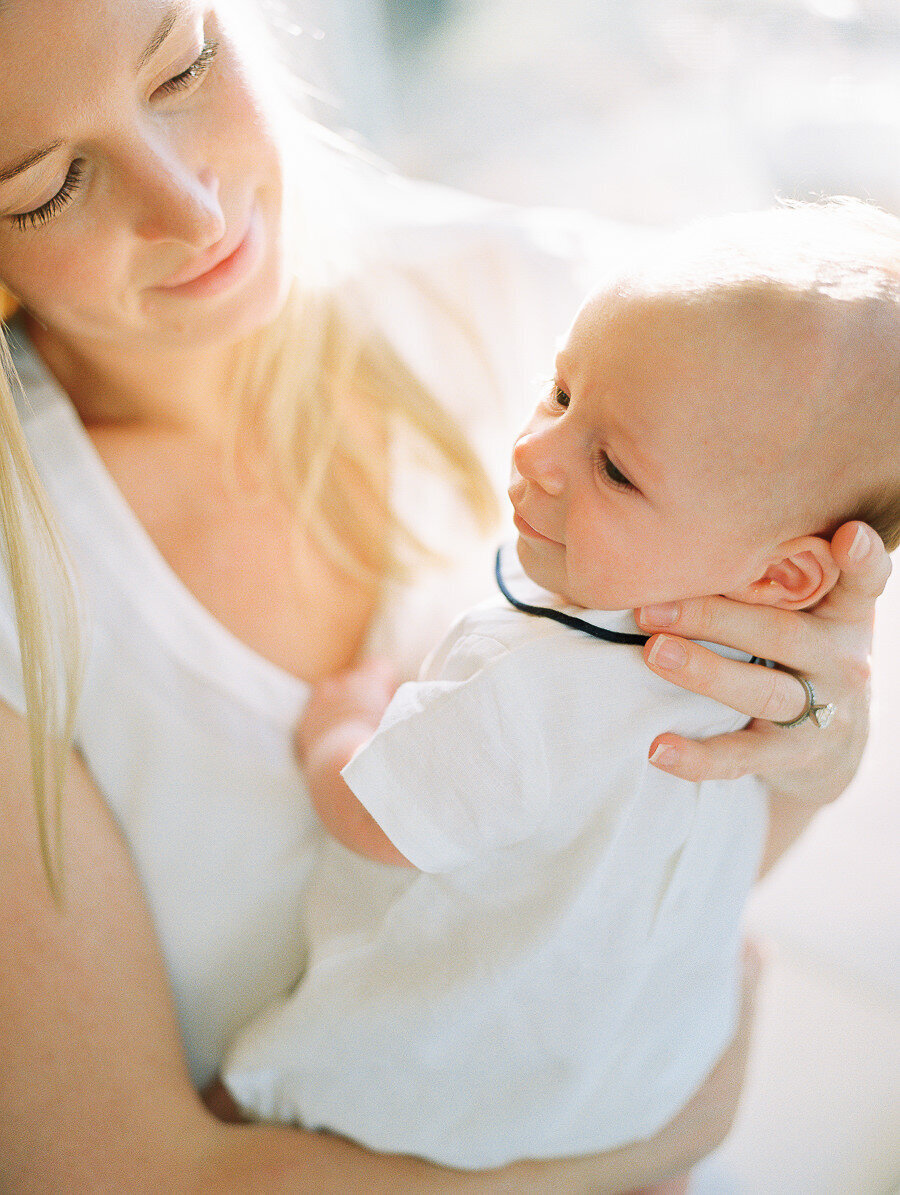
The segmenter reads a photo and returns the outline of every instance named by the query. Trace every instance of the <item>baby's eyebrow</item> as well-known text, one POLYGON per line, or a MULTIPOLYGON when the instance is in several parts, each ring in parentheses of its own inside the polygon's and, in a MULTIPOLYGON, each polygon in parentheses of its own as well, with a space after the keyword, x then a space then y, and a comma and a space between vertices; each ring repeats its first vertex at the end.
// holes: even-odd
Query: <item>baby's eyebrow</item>
POLYGON ((563 349, 555 356, 554 367, 555 376, 558 380, 560 376, 565 374, 566 370, 567 358, 565 349, 563 349))

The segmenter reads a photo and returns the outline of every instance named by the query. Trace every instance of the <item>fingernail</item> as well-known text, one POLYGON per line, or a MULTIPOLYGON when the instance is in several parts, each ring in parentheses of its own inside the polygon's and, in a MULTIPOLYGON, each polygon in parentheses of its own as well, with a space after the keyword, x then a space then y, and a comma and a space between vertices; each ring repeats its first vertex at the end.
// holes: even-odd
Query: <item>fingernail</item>
POLYGON ((673 766, 677 760, 678 754, 675 748, 667 744, 659 744, 649 757, 651 763, 658 766, 673 766))
POLYGON ((665 636, 659 636, 652 647, 648 657, 650 663, 667 670, 674 670, 682 667, 687 662, 687 652, 683 644, 678 640, 665 636))
POLYGON ((871 545, 870 537, 863 526, 858 526, 854 539, 848 551, 848 557, 851 562, 856 563, 860 562, 869 552, 871 545))
POLYGON ((639 609, 639 620, 642 625, 668 626, 674 623, 679 616, 680 608, 677 603, 666 603, 662 604, 650 605, 639 609))

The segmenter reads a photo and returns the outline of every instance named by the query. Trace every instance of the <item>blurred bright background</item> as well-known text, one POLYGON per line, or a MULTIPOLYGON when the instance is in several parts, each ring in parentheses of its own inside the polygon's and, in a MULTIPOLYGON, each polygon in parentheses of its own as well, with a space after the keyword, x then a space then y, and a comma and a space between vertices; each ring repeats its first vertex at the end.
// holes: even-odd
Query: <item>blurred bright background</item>
POLYGON ((900 212, 900 0, 540 0, 276 0, 274 5, 302 72, 312 85, 316 115, 334 129, 350 130, 402 172, 515 202, 585 207, 599 214, 643 223, 668 224, 703 214, 766 205, 774 195, 854 194, 900 212))
MULTIPOLYGON (((266 0, 280 25, 283 44, 309 86, 314 115, 407 174, 515 203, 574 207, 630 223, 670 226, 704 214, 768 206, 776 196, 858 195, 900 215, 900 0, 266 0)), ((747 916, 750 931, 769 945, 770 961, 761 992, 755 1045, 740 1117, 726 1145, 697 1174, 695 1195, 884 1195, 900 1191, 900 849, 900 569, 879 607, 873 730, 866 759, 852 790, 819 817, 798 847, 757 891, 747 916)))

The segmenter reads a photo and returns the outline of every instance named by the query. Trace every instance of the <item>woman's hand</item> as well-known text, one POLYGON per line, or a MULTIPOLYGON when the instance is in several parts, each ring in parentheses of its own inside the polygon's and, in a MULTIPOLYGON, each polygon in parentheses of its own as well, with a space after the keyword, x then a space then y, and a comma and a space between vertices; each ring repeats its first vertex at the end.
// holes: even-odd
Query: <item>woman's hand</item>
POLYGON ((669 733, 658 737, 649 749, 655 766, 685 779, 728 778, 754 773, 767 784, 773 799, 800 803, 810 812, 834 799, 847 787, 859 764, 868 731, 869 668, 875 600, 884 589, 892 567, 880 539, 868 526, 855 522, 843 525, 832 538, 832 553, 842 572, 833 591, 814 610, 798 613, 742 604, 720 597, 701 598, 658 610, 649 607, 636 612, 640 626, 649 633, 665 631, 666 647, 674 647, 677 662, 668 666, 666 650, 653 650, 659 639, 655 634, 645 649, 645 660, 656 673, 687 689, 712 697, 753 718, 745 729, 697 743, 669 733), (806 694, 791 672, 809 679, 819 703, 834 703, 835 715, 825 731, 808 721, 789 730, 773 724, 799 716, 805 706, 806 694), (729 660, 698 645, 692 639, 723 643, 777 663, 777 670, 729 660))

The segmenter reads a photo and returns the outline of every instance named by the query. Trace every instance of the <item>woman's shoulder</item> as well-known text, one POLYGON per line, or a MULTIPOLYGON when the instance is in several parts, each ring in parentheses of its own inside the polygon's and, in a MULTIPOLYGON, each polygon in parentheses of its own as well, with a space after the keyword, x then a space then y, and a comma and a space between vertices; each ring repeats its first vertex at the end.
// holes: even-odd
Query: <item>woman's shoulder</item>
POLYGON ((549 374, 557 341, 565 332, 585 294, 653 236, 648 230, 600 219, 583 212, 549 208, 531 209, 481 198, 443 187, 386 174, 366 177, 361 189, 360 226, 365 248, 359 286, 377 320, 406 357, 417 356, 416 345, 427 345, 431 360, 458 362, 466 348, 454 342, 469 339, 494 376, 519 388, 525 380, 549 374))
POLYGON ((466 194, 442 186, 389 177, 378 183, 366 214, 380 256, 375 260, 384 269, 428 272, 432 285, 479 305, 507 300, 515 293, 517 311, 529 305, 568 322, 585 293, 653 238, 650 230, 597 218, 586 212, 566 209, 519 207, 466 194))
POLYGON ((420 261, 422 257, 441 258, 487 254, 510 268, 543 268, 574 276, 576 285, 591 286, 597 277, 622 262, 629 254, 646 246, 656 234, 651 229, 597 217, 586 211, 558 207, 525 207, 481 197, 438 184, 409 179, 389 172, 371 172, 363 176, 360 193, 360 211, 364 224, 374 231, 394 260, 420 261))
MULTIPOLYGON (((17 415, 33 458, 35 439, 47 441, 51 448, 55 441, 52 427, 56 398, 52 387, 37 366, 23 326, 15 316, 9 323, 4 324, 2 331, 15 371, 11 392, 17 415)), ((0 699, 19 713, 25 713, 25 700, 19 639, 19 620, 24 611, 17 608, 10 576, 15 567, 12 553, 8 551, 5 567, 0 567, 0 699)))
POLYGON ((466 424, 482 417, 468 410, 469 401, 491 408, 522 413, 530 403, 529 387, 533 379, 550 373, 557 339, 565 332, 586 289, 580 217, 545 216, 434 185, 373 173, 362 179, 356 228, 360 237, 359 270, 352 282, 369 321, 379 328, 415 373, 466 424))

